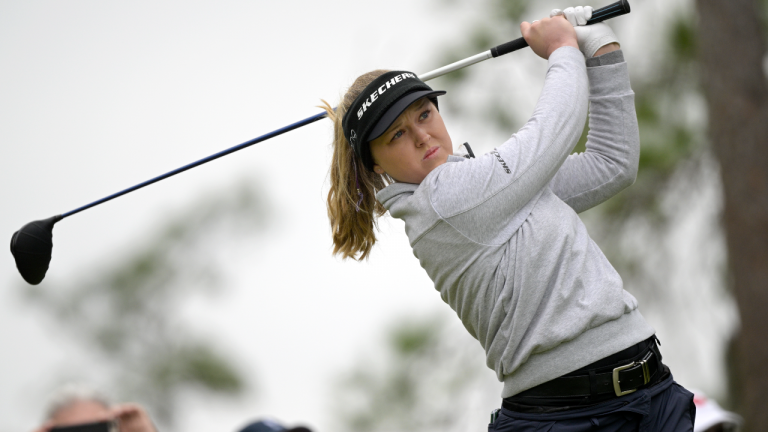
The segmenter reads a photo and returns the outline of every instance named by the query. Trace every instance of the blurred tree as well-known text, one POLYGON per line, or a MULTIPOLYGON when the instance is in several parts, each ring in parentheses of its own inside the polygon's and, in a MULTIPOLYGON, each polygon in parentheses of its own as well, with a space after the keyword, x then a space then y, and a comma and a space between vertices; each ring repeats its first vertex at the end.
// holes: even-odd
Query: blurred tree
MULTIPOLYGON (((167 427, 172 425, 177 402, 183 392, 191 388, 224 395, 235 395, 247 386, 230 355, 223 354, 222 348, 204 337, 182 317, 183 305, 195 295, 209 293, 226 285, 225 275, 221 271, 221 250, 231 250, 236 244, 233 240, 244 240, 265 227, 268 217, 266 202, 262 196, 244 183, 201 198, 174 217, 166 220, 164 226, 151 235, 144 236, 137 250, 123 254, 111 265, 91 264, 83 274, 89 275, 64 287, 42 286, 21 288, 32 303, 54 318, 57 325, 71 334, 74 340, 91 353, 97 353, 96 361, 108 371, 108 391, 124 400, 135 400, 147 405, 154 417, 167 427)), ((87 377, 91 371, 79 371, 87 377)))
POLYGON ((768 305, 768 86, 765 69, 766 55, 766 34, 764 26, 768 2, 752 0, 695 0, 700 20, 698 34, 704 88, 709 106, 709 135, 719 163, 725 195, 724 220, 727 242, 730 283, 738 303, 741 320, 740 330, 734 346, 734 360, 737 408, 745 418, 745 431, 768 431, 768 413, 764 405, 768 399, 768 324, 768 314, 764 313, 768 305))
POLYGON ((354 432, 374 432, 397 431, 401 432, 460 431, 479 429, 478 418, 486 418, 497 405, 501 387, 492 371, 484 366, 484 355, 481 346, 460 327, 447 324, 435 315, 425 318, 400 320, 386 332, 387 341, 380 355, 361 357, 357 366, 345 374, 334 398, 341 423, 339 429, 354 432))

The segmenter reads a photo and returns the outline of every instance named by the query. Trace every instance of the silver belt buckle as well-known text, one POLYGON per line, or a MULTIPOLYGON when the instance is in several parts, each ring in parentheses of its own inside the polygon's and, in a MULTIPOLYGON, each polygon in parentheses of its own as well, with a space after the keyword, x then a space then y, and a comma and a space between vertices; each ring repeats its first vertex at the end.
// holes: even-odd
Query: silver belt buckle
MULTIPOLYGON (((620 371, 630 368, 636 365, 636 362, 632 362, 632 363, 622 366, 613 369, 612 379, 615 393, 617 397, 635 392, 637 389, 626 390, 628 391, 622 391, 620 387, 619 374, 620 371)), ((646 375, 647 365, 643 362, 644 379, 646 375)))
POLYGON ((648 363, 653 352, 649 351, 643 359, 636 363, 641 365, 642 366, 644 385, 649 383, 651 378, 648 363))
POLYGON ((625 391, 621 391, 619 377, 619 372, 623 370, 628 369, 636 365, 640 365, 643 373, 643 385, 648 384, 651 378, 648 363, 652 354, 650 350, 643 359, 637 362, 633 362, 629 364, 615 368, 612 374, 614 390, 617 397, 635 392, 638 389, 633 389, 625 391))

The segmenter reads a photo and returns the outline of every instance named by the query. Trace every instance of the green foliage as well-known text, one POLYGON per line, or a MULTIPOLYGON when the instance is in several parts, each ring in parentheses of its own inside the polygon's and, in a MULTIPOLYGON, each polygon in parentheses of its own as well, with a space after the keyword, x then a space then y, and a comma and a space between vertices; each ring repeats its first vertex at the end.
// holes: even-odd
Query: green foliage
MULTIPOLYGON (((612 224, 600 223, 602 227, 613 226, 604 237, 614 237, 628 218, 644 213, 657 223, 663 223, 656 211, 659 191, 664 189, 681 162, 697 156, 705 142, 702 125, 689 119, 689 112, 697 103, 701 103, 694 21, 690 16, 680 16, 675 18, 667 31, 667 48, 662 50, 665 54, 655 66, 655 73, 644 76, 634 76, 632 85, 635 92, 635 106, 640 129, 641 147, 638 178, 635 185, 614 197, 599 207, 606 217, 612 218, 612 224)), ((574 151, 585 151, 586 129, 574 151)))
POLYGON ((398 355, 405 356, 417 356, 427 352, 435 348, 436 340, 436 332, 435 323, 424 323, 420 325, 403 325, 393 330, 390 340, 390 344, 398 355))
POLYGON ((634 185, 603 204, 599 208, 608 220, 598 225, 605 229, 595 231, 608 243, 612 237, 618 241, 626 223, 633 218, 640 217, 653 224, 662 225, 666 223, 658 209, 662 191, 666 189, 680 163, 700 156, 705 142, 705 130, 698 121, 690 119, 690 112, 703 103, 699 85, 700 79, 697 62, 694 20, 689 16, 678 16, 672 22, 666 34, 667 48, 662 50, 665 54, 654 67, 656 73, 640 77, 633 77, 633 88, 636 94, 635 105, 640 129, 641 151, 637 181, 634 185))
POLYGON ((166 353, 166 357, 151 366, 149 374, 153 381, 166 388, 170 389, 179 383, 197 385, 205 389, 219 392, 236 394, 242 390, 244 385, 242 379, 233 366, 210 347, 204 344, 186 344, 166 353))
POLYGON ((519 22, 529 6, 530 0, 482 0, 484 4, 479 4, 478 0, 442 0, 443 7, 455 7, 461 4, 466 4, 478 8, 492 12, 500 19, 512 22, 519 22))
MULTIPOLYGON (((668 230, 669 222, 661 202, 680 168, 697 163, 706 151, 706 128, 698 111, 705 104, 701 92, 697 56, 695 19, 691 14, 677 15, 664 30, 664 44, 656 49, 663 54, 658 58, 647 58, 645 67, 650 73, 632 76, 632 86, 635 93, 635 105, 640 130, 641 150, 638 175, 635 184, 590 211, 585 220, 592 236, 599 244, 635 295, 642 294, 646 307, 653 307, 652 301, 662 301, 663 295, 657 291, 658 275, 647 274, 649 267, 641 263, 650 258, 641 253, 626 250, 622 244, 637 225, 650 226, 649 235, 663 236, 668 230)), ((662 245, 663 238, 646 238, 647 245, 662 245)), ((665 254, 665 250, 657 249, 655 254, 665 254)))
POLYGON ((681 62, 686 62, 695 61, 697 56, 696 35, 696 31, 693 20, 689 18, 678 18, 673 22, 669 38, 673 55, 681 62))
MULTIPOLYGON (((461 329, 448 327, 441 319, 429 317, 415 320, 405 320, 396 324, 387 333, 388 342, 383 353, 374 359, 361 359, 358 366, 344 376, 336 398, 342 430, 358 432, 393 431, 460 431, 467 430, 464 420, 471 405, 470 399, 474 389, 490 397, 497 404, 498 384, 493 377, 493 372, 483 367, 483 349, 461 329), (488 389, 489 382, 495 387, 488 389)), ((481 415, 490 411, 491 404, 481 415)))
POLYGON ((498 15, 503 19, 510 22, 516 23, 521 21, 524 13, 528 10, 529 4, 529 0, 495 0, 496 7, 498 11, 498 15))
MULTIPOLYGON (((234 240, 246 239, 265 227, 268 216, 264 199, 244 183, 223 193, 219 192, 202 198, 175 217, 167 220, 163 227, 141 239, 141 244, 133 251, 120 255, 119 260, 109 265, 92 264, 84 274, 91 274, 64 287, 53 287, 46 284, 31 288, 22 288, 31 302, 55 319, 58 326, 68 331, 82 347, 96 354, 97 359, 113 374, 111 393, 146 404, 162 423, 171 424, 179 395, 188 388, 225 395, 237 395, 247 386, 240 372, 223 349, 196 332, 180 316, 181 308, 189 298, 217 290, 227 284, 213 252, 224 241, 231 248, 234 240)), ((79 371, 87 376, 89 371, 79 371)))

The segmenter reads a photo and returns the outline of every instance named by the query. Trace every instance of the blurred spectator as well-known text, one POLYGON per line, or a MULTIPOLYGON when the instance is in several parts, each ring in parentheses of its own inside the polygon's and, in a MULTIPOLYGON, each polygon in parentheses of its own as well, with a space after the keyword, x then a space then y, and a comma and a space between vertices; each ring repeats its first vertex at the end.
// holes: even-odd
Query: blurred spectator
POLYGON ((89 388, 78 385, 68 385, 56 391, 47 404, 45 423, 34 432, 48 432, 54 427, 68 426, 109 421, 114 422, 117 432, 157 432, 151 420, 146 412, 141 406, 134 404, 127 404, 111 405, 103 395, 89 388))
POLYGON ((309 429, 301 426, 292 428, 287 428, 276 422, 269 420, 263 420, 248 424, 237 432, 313 432, 309 429))
POLYGON ((736 432, 738 431, 742 421, 741 417, 734 413, 722 409, 716 401, 707 398, 702 392, 695 390, 691 390, 694 394, 694 403, 696 406, 696 414, 694 426, 694 432, 736 432))

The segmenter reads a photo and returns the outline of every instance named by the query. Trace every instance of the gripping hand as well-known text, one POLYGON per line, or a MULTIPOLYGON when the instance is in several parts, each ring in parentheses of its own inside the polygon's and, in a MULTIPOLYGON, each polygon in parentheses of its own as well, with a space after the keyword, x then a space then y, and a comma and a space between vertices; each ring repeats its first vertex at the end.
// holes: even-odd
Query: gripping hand
POLYGON ((612 29, 606 23, 599 23, 588 26, 586 24, 591 17, 594 9, 590 6, 567 7, 565 10, 555 9, 550 12, 550 18, 559 15, 563 15, 574 28, 576 32, 579 48, 587 58, 593 57, 596 52, 602 47, 611 43, 619 43, 612 29))

